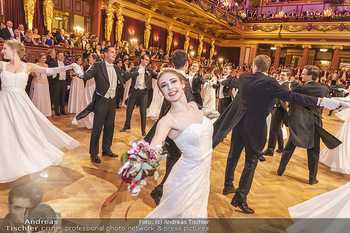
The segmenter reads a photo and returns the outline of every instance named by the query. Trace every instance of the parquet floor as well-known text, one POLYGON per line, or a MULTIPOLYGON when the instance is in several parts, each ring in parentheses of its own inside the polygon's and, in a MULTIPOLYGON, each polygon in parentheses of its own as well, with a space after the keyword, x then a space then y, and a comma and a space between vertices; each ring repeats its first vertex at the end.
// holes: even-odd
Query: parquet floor
MULTIPOLYGON (((90 130, 79 128, 71 124, 74 114, 58 117, 54 116, 49 118, 51 122, 80 142, 81 146, 74 150, 66 152, 65 156, 59 166, 48 168, 49 179, 40 179, 38 174, 32 174, 10 183, 0 185, 0 217, 4 217, 7 213, 7 198, 9 190, 17 184, 32 182, 44 184, 44 195, 43 202, 50 205, 55 209, 61 211, 62 217, 82 217, 89 218, 102 217, 106 218, 113 217, 124 217, 127 208, 132 204, 127 217, 144 217, 156 206, 148 193, 155 187, 156 182, 150 179, 137 197, 132 197, 128 191, 126 184, 122 187, 118 197, 112 204, 106 204, 115 194, 121 182, 117 175, 121 163, 119 158, 102 158, 102 165, 95 165, 90 162, 89 153, 90 130)), ((272 157, 268 157, 266 162, 259 162, 255 175, 251 191, 248 197, 248 204, 257 213, 248 216, 238 211, 229 204, 234 194, 226 196, 222 195, 227 154, 229 149, 230 136, 213 151, 211 174, 210 178, 211 182, 208 210, 209 217, 289 217, 288 208, 314 197, 339 187, 350 181, 350 176, 330 171, 330 168, 320 163, 319 166, 318 179, 320 183, 312 186, 308 184, 307 154, 305 149, 297 148, 290 162, 284 175, 280 177, 276 173, 281 155, 277 153, 272 157)), ((139 108, 134 110, 132 122, 132 129, 123 133, 119 132, 125 122, 125 108, 117 110, 115 132, 113 142, 112 151, 120 155, 130 147, 129 141, 141 137, 139 108)), ((333 115, 332 117, 326 116, 328 110, 324 111, 324 128, 335 134, 341 127, 343 122, 333 115)), ((238 180, 244 165, 244 154, 242 154, 236 173, 235 187, 238 187, 238 180)), ((150 129, 154 122, 147 118, 147 129, 150 129)), ((162 167, 165 167, 165 162, 162 162, 162 167)), ((164 169, 161 176, 165 173, 164 169)), ((325 146, 322 144, 321 149, 325 146)))

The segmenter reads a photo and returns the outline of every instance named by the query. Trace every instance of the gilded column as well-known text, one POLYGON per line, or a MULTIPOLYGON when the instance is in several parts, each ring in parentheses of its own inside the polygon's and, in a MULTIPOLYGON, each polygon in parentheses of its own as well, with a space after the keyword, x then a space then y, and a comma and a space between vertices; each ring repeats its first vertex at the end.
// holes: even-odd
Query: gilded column
POLYGON ((188 30, 185 32, 185 36, 184 49, 185 52, 188 52, 188 49, 190 44, 190 40, 189 33, 190 35, 190 30, 188 30))
POLYGON ((343 46, 339 46, 339 45, 337 46, 333 46, 333 51, 334 49, 333 56, 331 66, 331 70, 335 70, 338 69, 339 65, 340 57, 340 50, 343 50, 343 46))
POLYGON ((283 46, 282 44, 276 44, 275 47, 276 47, 275 58, 274 63, 274 67, 277 68, 279 67, 280 58, 281 50, 283 46))
POLYGON ((308 53, 310 48, 311 50, 312 46, 310 45, 303 45, 302 48, 304 49, 301 63, 301 68, 303 68, 306 64, 307 66, 308 58, 308 53))
POLYGON ((173 36, 172 28, 173 24, 172 23, 168 25, 167 29, 168 33, 166 46, 166 50, 168 54, 170 54, 171 44, 172 44, 173 36))
POLYGON ((52 29, 52 25, 53 13, 54 5, 53 0, 44 0, 43 3, 43 7, 44 23, 47 29, 47 30, 51 31, 52 29))
POLYGON ((212 39, 210 52, 210 56, 209 59, 212 59, 214 55, 215 51, 215 39, 212 39))
POLYGON ((28 29, 32 30, 33 26, 33 22, 34 16, 35 6, 36 0, 24 0, 23 3, 24 1, 25 18, 28 28, 28 29))
POLYGON ((114 19, 114 15, 115 9, 112 2, 111 1, 107 1, 105 7, 106 16, 107 16, 105 20, 105 38, 108 42, 110 40, 112 29, 114 19))
POLYGON ((199 40, 198 51, 198 55, 200 59, 202 53, 203 47, 203 43, 204 35, 199 35, 199 40))
POLYGON ((120 6, 118 6, 116 15, 117 19, 116 26, 116 42, 121 41, 122 35, 124 24, 124 18, 122 14, 122 9, 124 9, 120 6))
POLYGON ((149 42, 151 33, 151 31, 152 28, 150 24, 151 16, 148 16, 147 14, 147 18, 145 20, 145 24, 144 39, 144 43, 146 50, 149 46, 149 42))

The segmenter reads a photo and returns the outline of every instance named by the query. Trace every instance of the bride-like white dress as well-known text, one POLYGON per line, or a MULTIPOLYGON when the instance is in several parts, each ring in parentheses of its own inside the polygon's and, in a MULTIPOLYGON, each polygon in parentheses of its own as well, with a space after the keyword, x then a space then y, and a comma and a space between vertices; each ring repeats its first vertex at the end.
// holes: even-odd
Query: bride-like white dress
POLYGON ((163 195, 159 205, 145 218, 207 218, 207 210, 210 185, 209 175, 210 175, 212 151, 212 139, 213 129, 211 121, 208 118, 204 117, 202 123, 195 123, 188 126, 174 141, 181 151, 182 155, 172 169, 163 187, 163 195))
POLYGON ((288 209, 291 217, 292 217, 295 224, 287 229, 288 233, 300 232, 315 233, 326 233, 330 232, 335 233, 339 233, 350 232, 350 221, 348 220, 350 217, 350 182, 341 187, 313 198, 307 201, 292 207, 288 209))
POLYGON ((157 120, 159 117, 159 115, 163 101, 164 98, 162 94, 159 89, 159 88, 157 84, 157 80, 154 80, 153 83, 153 92, 152 101, 148 109, 147 110, 147 117, 151 117, 152 119, 157 120))
POLYGON ((326 147, 321 151, 320 156, 320 161, 331 168, 332 171, 340 172, 341 173, 350 174, 350 108, 343 110, 336 114, 336 116, 345 121, 342 127, 336 135, 336 137, 343 143, 336 148, 331 150, 326 147))
POLYGON ((10 182, 26 175, 40 171, 52 165, 57 165, 64 155, 60 148, 74 149, 79 146, 79 142, 75 140, 56 127, 35 107, 25 91, 28 78, 27 74, 24 72, 27 64, 23 64, 24 68, 22 72, 14 73, 9 72, 5 70, 6 63, 3 63, 3 70, 0 75, 2 86, 0 93, 0 118, 1 122, 0 133, 0 183, 10 182))

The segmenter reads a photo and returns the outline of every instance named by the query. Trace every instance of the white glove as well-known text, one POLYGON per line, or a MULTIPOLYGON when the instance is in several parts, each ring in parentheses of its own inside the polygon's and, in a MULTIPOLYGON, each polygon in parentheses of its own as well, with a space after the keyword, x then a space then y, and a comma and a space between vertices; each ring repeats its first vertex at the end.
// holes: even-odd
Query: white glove
POLYGON ((323 99, 320 104, 320 106, 325 107, 331 110, 338 108, 340 105, 340 101, 333 99, 327 98, 323 98, 323 99))
POLYGON ((79 78, 80 78, 84 76, 84 73, 80 66, 75 63, 72 64, 74 72, 77 74, 78 74, 79 78))
POLYGON ((204 108, 202 110, 204 114, 204 116, 205 116, 210 119, 214 119, 220 116, 220 113, 212 109, 208 109, 204 108))
POLYGON ((346 90, 343 88, 338 88, 338 92, 339 90, 340 92, 346 90))

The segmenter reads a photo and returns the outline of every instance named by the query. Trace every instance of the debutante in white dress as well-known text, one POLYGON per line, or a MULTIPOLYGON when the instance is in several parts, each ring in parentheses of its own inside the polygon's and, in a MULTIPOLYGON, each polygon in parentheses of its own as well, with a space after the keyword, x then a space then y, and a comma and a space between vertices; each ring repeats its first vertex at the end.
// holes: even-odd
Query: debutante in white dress
POLYGON ((320 161, 331 168, 332 171, 340 172, 341 173, 350 174, 350 108, 343 110, 335 115, 345 122, 339 131, 336 136, 342 143, 337 148, 333 149, 328 149, 326 146, 320 153, 320 161))
POLYGON ((2 86, 0 93, 0 117, 1 121, 0 134, 0 183, 11 182, 23 176, 40 171, 52 165, 57 165, 64 155, 60 148, 74 149, 79 146, 79 142, 75 140, 53 125, 34 105, 26 93, 25 88, 27 83, 28 77, 25 72, 26 68, 25 64, 22 72, 14 73, 8 72, 5 67, 7 63, 3 63, 3 70, 0 75, 2 86))
MULTIPOLYGON (((211 166, 212 148, 212 143, 213 127, 211 122, 208 118, 204 117, 202 123, 194 123, 188 126, 174 141, 182 153, 182 155, 172 169, 163 187, 163 195, 159 205, 150 213, 145 218, 207 218, 207 210, 210 187, 210 181, 209 179, 211 166)), ((175 122, 177 121, 173 118, 175 122)))
POLYGON ((30 97, 33 103, 36 107, 44 116, 48 117, 52 115, 51 107, 51 103, 49 87, 48 79, 46 74, 36 74, 32 81, 30 91, 30 97))
POLYGON ((295 224, 288 228, 286 232, 291 233, 303 232, 308 233, 341 233, 350 232, 350 182, 341 187, 313 198, 307 201, 292 207, 288 209, 291 217, 292 217, 295 224))
POLYGON ((70 87, 70 91, 69 95, 67 111, 70 113, 78 113, 79 109, 81 109, 82 97, 83 97, 84 89, 84 81, 77 76, 72 76, 72 79, 70 87))
POLYGON ((215 110, 216 110, 216 89, 211 86, 212 84, 216 84, 216 81, 215 83, 212 81, 207 82, 209 83, 204 84, 203 91, 203 95, 204 99, 203 103, 203 107, 208 108, 215 110))
POLYGON ((122 102, 122 107, 127 107, 126 100, 128 99, 131 83, 132 79, 129 79, 125 84, 123 97, 122 102))
POLYGON ((160 110, 163 102, 164 97, 159 89, 158 85, 157 84, 157 80, 152 80, 153 88, 153 92, 152 101, 148 109, 147 110, 147 117, 151 117, 151 119, 157 120, 159 117, 160 110))
MULTIPOLYGON (((84 91, 80 107, 77 112, 78 113, 79 113, 84 109, 88 106, 87 105, 91 103, 96 87, 94 78, 87 80, 84 90, 84 91)), ((94 113, 92 112, 84 118, 78 121, 77 121, 75 116, 72 122, 73 125, 78 125, 78 127, 85 127, 88 129, 92 129, 93 125, 93 123, 94 113)))

